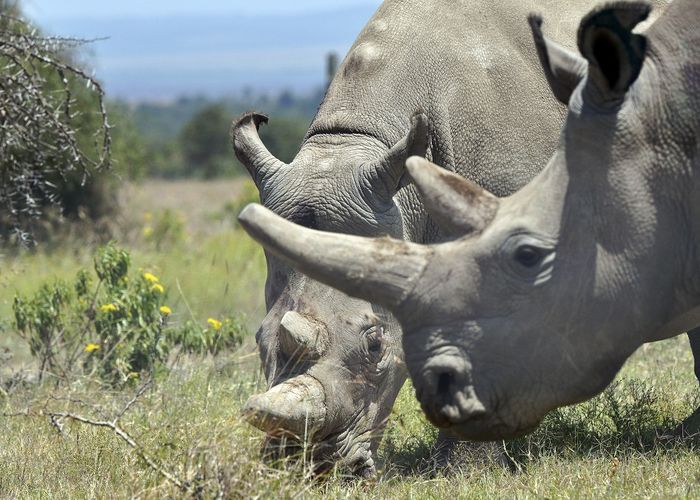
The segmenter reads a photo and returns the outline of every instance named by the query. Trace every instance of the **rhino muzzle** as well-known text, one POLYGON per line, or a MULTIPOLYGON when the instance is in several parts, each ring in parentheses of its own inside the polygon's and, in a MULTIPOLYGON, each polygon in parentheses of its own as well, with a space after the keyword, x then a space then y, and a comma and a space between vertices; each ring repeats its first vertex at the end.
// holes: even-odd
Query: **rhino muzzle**
POLYGON ((471 383, 470 370, 470 365, 462 358, 454 356, 443 356, 432 359, 425 365, 419 378, 413 377, 416 384, 416 395, 420 402, 423 410, 431 421, 439 427, 450 427, 483 416, 487 413, 485 406, 478 398, 471 383))
POLYGON ((326 418, 325 392, 321 384, 314 378, 309 375, 305 374, 290 379, 270 388, 267 392, 251 396, 244 406, 242 413, 247 422, 259 429, 272 434, 290 434, 302 438, 310 436, 322 429, 326 418))

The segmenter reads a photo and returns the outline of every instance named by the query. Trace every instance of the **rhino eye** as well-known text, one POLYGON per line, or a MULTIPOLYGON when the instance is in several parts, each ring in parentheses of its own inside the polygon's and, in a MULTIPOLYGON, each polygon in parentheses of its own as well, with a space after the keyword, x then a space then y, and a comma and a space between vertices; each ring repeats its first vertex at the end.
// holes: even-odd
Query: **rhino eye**
POLYGON ((530 268, 534 267, 541 263, 544 256, 544 254, 540 249, 530 245, 522 245, 516 249, 514 257, 517 263, 525 267, 530 268))
POLYGON ((370 355, 374 357, 382 356, 383 348, 383 328, 380 326, 374 326, 366 330, 365 336, 367 344, 367 350, 370 355))

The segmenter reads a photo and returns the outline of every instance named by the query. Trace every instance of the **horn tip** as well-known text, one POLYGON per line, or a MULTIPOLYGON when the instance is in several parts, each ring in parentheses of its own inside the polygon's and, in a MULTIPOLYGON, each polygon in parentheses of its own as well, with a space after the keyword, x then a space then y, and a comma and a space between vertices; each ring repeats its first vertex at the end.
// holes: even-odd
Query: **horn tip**
POLYGON ((257 127, 262 123, 268 123, 269 117, 265 114, 255 111, 249 111, 240 115, 238 119, 234 121, 234 128, 246 125, 251 122, 257 127))
POLYGON ((426 169, 434 167, 432 163, 426 159, 420 156, 412 156, 407 159, 406 164, 406 168, 410 176, 415 179, 418 176, 425 172, 426 169))
POLYGON ((543 23, 543 15, 538 12, 530 12, 527 17, 528 22, 533 30, 539 32, 543 23))
POLYGON ((237 218, 238 221, 248 232, 258 224, 260 220, 264 213, 265 208, 256 203, 250 203, 240 212, 237 218))

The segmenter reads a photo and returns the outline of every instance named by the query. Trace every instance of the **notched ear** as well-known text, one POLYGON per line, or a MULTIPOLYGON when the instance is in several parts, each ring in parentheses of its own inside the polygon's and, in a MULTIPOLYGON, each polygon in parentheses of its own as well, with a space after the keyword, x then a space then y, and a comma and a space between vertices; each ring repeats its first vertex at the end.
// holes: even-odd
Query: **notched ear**
POLYGON ((567 105, 574 90, 585 77, 587 64, 583 58, 571 51, 548 39, 542 33, 542 16, 535 14, 529 14, 528 19, 531 28, 536 49, 545 75, 555 97, 562 103, 567 105))
POLYGON ((619 2, 604 5, 588 14, 581 22, 578 33, 578 42, 579 50, 589 63, 589 79, 606 100, 620 99, 627 91, 637 78, 641 70, 645 56, 647 42, 644 36, 632 32, 633 28, 648 17, 652 6, 643 2, 619 2))
POLYGON ((231 138, 234 151, 236 156, 249 172, 261 193, 266 182, 281 168, 285 166, 283 162, 274 157, 265 146, 258 135, 259 126, 268 122, 268 116, 255 112, 247 112, 233 122, 231 129, 231 138))
POLYGON ((410 129, 406 136, 387 152, 382 158, 366 167, 365 174, 369 181, 373 195, 378 195, 382 202, 390 201, 402 185, 401 181, 405 171, 406 160, 412 156, 425 157, 430 143, 430 135, 428 119, 424 112, 420 111, 412 116, 410 129))
POLYGON ((498 198, 476 184, 456 174, 446 170, 422 158, 412 157, 407 162, 406 166, 409 174, 415 183, 424 200, 427 210, 444 231, 450 236, 461 236, 474 231, 481 231, 489 225, 496 213, 499 203, 498 198))

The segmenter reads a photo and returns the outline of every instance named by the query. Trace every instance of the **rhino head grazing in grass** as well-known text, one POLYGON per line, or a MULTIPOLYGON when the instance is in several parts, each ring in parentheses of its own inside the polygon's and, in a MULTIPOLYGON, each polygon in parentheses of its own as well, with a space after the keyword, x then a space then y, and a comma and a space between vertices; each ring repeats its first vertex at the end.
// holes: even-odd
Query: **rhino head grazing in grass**
POLYGON ((553 92, 569 108, 557 149, 544 170, 527 185, 510 196, 501 198, 420 158, 409 159, 408 169, 434 218, 456 235, 453 240, 433 245, 323 233, 300 228, 255 205, 240 214, 244 225, 266 248, 314 278, 391 309, 402 325, 405 358, 424 411, 432 421, 470 439, 509 438, 532 430, 549 410, 589 399, 608 385, 629 355, 643 343, 668 338, 700 325, 700 70, 700 4, 695 0, 676 0, 643 35, 633 30, 651 11, 645 3, 614 3, 595 10, 582 19, 578 33, 580 56, 543 37, 540 17, 530 17, 538 52, 553 92))
MULTIPOLYGON (((478 1, 385 1, 360 35, 339 70, 295 159, 286 165, 271 155, 258 137, 258 128, 267 118, 254 112, 244 115, 233 127, 234 150, 259 187, 262 204, 277 215, 307 228, 370 237, 388 235, 396 239, 424 243, 437 241, 451 234, 451 228, 440 229, 428 215, 414 186, 406 186, 405 161, 408 155, 427 156, 446 169, 476 181, 501 197, 511 193, 531 179, 554 150, 565 108, 552 98, 524 19, 531 8, 545 9, 557 17, 561 41, 573 47, 576 23, 595 0, 569 5, 541 0, 519 2, 486 0, 478 1)), ((243 411, 251 423, 271 436, 290 435, 308 439, 316 461, 323 464, 338 462, 357 473, 370 474, 374 468, 374 455, 386 420, 406 376, 399 326, 387 310, 368 301, 354 299, 292 269, 273 253, 267 252, 266 316, 256 336, 269 390, 250 398, 243 411)), ((415 355, 412 340, 406 340, 409 358, 415 355)))

